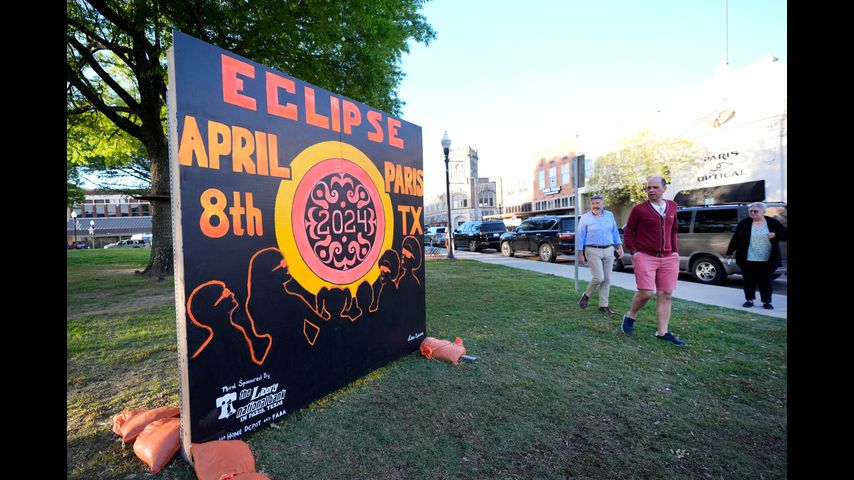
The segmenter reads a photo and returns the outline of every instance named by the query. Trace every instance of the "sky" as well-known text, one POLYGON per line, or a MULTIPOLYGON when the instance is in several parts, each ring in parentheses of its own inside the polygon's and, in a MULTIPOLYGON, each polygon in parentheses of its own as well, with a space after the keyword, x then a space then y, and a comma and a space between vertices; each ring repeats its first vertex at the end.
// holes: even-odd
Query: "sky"
POLYGON ((787 2, 783 0, 615 0, 431 0, 421 10, 437 35, 428 46, 410 42, 410 52, 402 57, 402 69, 406 75, 397 93, 404 102, 401 118, 422 127, 426 196, 444 191, 444 159, 440 142, 446 129, 454 147, 469 145, 478 150, 480 177, 532 175, 533 164, 542 157, 575 151, 590 155, 637 131, 675 96, 712 78, 719 65, 727 61, 733 69, 751 64, 769 54, 787 64, 787 2))

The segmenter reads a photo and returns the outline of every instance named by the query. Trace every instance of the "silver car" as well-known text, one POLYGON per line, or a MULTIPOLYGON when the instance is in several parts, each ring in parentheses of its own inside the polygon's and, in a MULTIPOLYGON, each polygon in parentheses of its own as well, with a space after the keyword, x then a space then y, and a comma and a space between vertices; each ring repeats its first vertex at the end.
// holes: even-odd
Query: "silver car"
POLYGON ((432 246, 444 246, 445 240, 446 227, 443 226, 439 227, 430 227, 425 231, 424 238, 424 244, 432 246))

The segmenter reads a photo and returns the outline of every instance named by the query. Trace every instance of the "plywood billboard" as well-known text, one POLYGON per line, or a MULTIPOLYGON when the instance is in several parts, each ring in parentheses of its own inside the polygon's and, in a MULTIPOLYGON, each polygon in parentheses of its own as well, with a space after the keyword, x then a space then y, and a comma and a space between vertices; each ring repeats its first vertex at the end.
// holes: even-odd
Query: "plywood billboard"
POLYGON ((177 320, 182 402, 182 444, 187 454, 190 443, 242 437, 416 349, 425 334, 423 239, 423 169, 421 128, 364 104, 320 88, 176 31, 169 59, 169 126, 177 320))

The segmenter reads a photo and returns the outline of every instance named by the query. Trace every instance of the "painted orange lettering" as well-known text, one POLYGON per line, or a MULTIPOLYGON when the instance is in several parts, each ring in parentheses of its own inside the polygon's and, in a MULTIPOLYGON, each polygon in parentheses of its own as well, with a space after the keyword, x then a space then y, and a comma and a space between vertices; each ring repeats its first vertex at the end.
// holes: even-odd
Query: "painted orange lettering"
POLYGON ((361 114, 356 104, 353 103, 347 100, 343 100, 343 114, 344 112, 343 127, 344 133, 351 134, 353 126, 357 126, 361 124, 361 114))
POLYGON ((233 140, 232 145, 232 168, 233 172, 239 172, 244 171, 250 174, 256 174, 255 165, 251 157, 255 149, 254 137, 251 131, 242 127, 234 126, 232 129, 232 134, 233 140))
POLYGON ((282 89, 292 94, 296 92, 294 81, 267 71, 266 78, 267 110, 269 114, 293 120, 298 120, 298 110, 296 104, 287 103, 283 104, 279 102, 279 89, 282 89))
POLYGON ((369 110, 367 114, 368 122, 374 127, 375 131, 373 132, 369 132, 367 136, 369 140, 380 143, 384 140, 384 135, 381 124, 382 114, 376 111, 369 110))
POLYGON ((399 148, 404 149, 404 143, 402 139, 396 136, 399 128, 401 124, 399 120, 389 117, 387 120, 388 127, 389 145, 399 148))
POLYGON ((199 166, 208 168, 208 159, 197 123, 196 119, 192 116, 186 115, 184 121, 178 155, 179 159, 179 164, 185 166, 191 166, 194 155, 199 166))
POLYGON ((386 192, 391 192, 390 185, 393 180, 394 182, 395 168, 394 164, 388 161, 385 161, 384 164, 385 191, 386 192))
POLYGON ((257 171, 258 175, 269 176, 268 166, 269 167, 268 161, 269 163, 267 152, 267 137, 264 132, 256 131, 255 136, 257 164, 257 171))
POLYGON ((414 186, 413 169, 410 167, 405 167, 404 170, 405 194, 412 195, 414 192, 414 186))
POLYGON ((226 125, 218 122, 208 121, 208 149, 210 160, 210 168, 219 169, 220 165, 220 156, 229 155, 231 151, 231 137, 230 128, 226 125))
POLYGON ((255 78, 254 67, 246 63, 223 54, 221 55, 222 67, 222 77, 223 99, 225 102, 251 110, 256 110, 256 100, 240 93, 244 88, 244 81, 236 75, 240 74, 249 78, 255 78))
POLYGON ((224 212, 226 205, 226 197, 220 190, 213 188, 209 188, 203 192, 200 198, 200 202, 204 210, 199 222, 200 228, 203 234, 211 238, 220 238, 227 234, 230 226, 228 219, 224 212), (212 217, 217 217, 217 225, 213 226, 212 217))
POLYGON ((334 96, 330 96, 330 111, 332 131, 339 132, 341 131, 340 118, 340 102, 339 98, 334 96))
POLYGON ((402 165, 396 165, 395 185, 394 189, 395 193, 405 193, 405 188, 403 180, 402 165))
POLYGON ((288 167, 281 167, 278 163, 278 147, 277 136, 274 134, 268 134, 269 142, 269 162, 271 175, 274 176, 285 179, 291 179, 291 169, 288 167))
POLYGON ((329 128, 329 120, 326 116, 316 113, 316 108, 315 91, 311 88, 306 86, 305 88, 306 122, 311 125, 327 129, 329 128))

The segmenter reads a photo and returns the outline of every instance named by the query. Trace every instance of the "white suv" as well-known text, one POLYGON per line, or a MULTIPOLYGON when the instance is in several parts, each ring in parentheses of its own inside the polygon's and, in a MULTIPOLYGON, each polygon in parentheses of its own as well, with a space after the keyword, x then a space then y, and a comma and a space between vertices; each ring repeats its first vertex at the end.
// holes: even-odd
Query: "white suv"
POLYGON ((143 240, 123 240, 116 243, 109 244, 104 246, 105 249, 118 248, 140 248, 146 245, 143 240))

